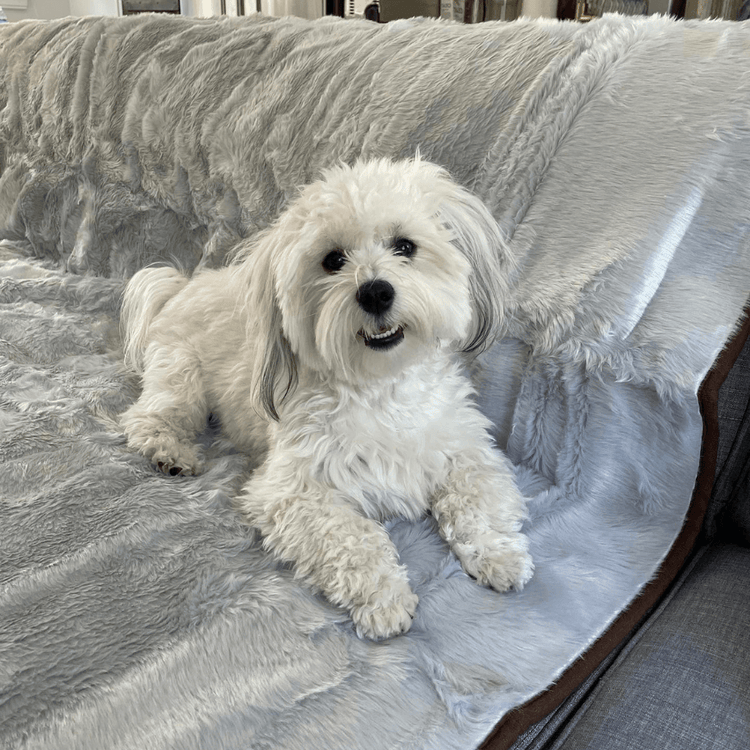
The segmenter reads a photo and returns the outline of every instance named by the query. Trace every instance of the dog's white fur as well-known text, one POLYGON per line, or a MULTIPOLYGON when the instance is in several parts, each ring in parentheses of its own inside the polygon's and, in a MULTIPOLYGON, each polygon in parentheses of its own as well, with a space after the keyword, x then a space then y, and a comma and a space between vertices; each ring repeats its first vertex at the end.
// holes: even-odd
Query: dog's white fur
POLYGON ((197 473, 202 463, 195 440, 211 411, 219 417, 224 431, 240 449, 268 448, 266 460, 244 487, 239 503, 250 522, 261 531, 265 545, 336 603, 349 609, 359 634, 378 639, 408 630, 418 602, 381 520, 394 516, 416 519, 431 510, 444 537, 468 574, 499 591, 522 587, 534 572, 526 538, 520 531, 526 508, 506 458, 492 446, 488 420, 478 412, 458 352, 482 348, 497 331, 512 264, 498 227, 482 202, 450 180, 445 170, 419 159, 397 162, 377 160, 332 169, 303 189, 275 224, 224 269, 202 271, 189 280, 172 268, 147 268, 137 273, 127 286, 123 308, 126 360, 143 373, 143 395, 121 418, 130 443, 166 473, 197 473), (363 284, 386 281, 393 291, 387 310, 363 309, 363 284), (389 330, 389 348, 375 348, 381 332, 389 330), (332 250, 342 268, 323 267, 332 250))

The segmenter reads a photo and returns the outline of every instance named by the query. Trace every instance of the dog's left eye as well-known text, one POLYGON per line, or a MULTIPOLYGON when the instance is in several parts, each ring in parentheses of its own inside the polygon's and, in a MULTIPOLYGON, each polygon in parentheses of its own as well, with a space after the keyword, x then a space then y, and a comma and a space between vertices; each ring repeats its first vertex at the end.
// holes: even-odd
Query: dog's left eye
POLYGON ((410 257, 416 252, 416 245, 411 240, 404 238, 397 238, 394 242, 393 247, 393 251, 395 255, 406 257, 410 257))
POLYGON ((337 249, 330 252, 326 255, 322 262, 322 265, 325 270, 330 273, 334 273, 340 270, 346 264, 346 257, 342 251, 337 249))

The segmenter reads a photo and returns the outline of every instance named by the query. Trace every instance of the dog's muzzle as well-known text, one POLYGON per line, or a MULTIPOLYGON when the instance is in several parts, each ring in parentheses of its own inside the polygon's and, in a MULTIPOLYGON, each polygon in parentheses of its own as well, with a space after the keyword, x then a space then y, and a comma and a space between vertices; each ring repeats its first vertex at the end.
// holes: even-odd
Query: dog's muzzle
MULTIPOLYGON (((395 290, 389 282, 381 279, 376 279, 364 283, 359 288, 356 295, 357 302, 364 311, 373 316, 381 319, 392 306, 395 295, 395 290)), ((363 338, 365 345, 372 349, 383 350, 390 349, 401 341, 404 337, 403 326, 399 325, 388 327, 381 323, 377 333, 369 333, 362 329, 357 333, 363 338)))

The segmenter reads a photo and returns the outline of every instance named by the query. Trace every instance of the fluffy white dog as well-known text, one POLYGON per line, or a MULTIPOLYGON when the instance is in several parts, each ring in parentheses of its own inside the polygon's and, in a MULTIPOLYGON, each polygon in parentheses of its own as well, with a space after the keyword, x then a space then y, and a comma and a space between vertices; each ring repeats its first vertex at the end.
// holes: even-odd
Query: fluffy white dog
POLYGON ((443 536, 469 575, 499 591, 522 587, 534 572, 526 538, 520 531, 526 508, 506 458, 493 447, 488 421, 477 409, 459 354, 480 350, 497 331, 512 264, 494 219, 480 200, 451 181, 444 169, 418 159, 398 162, 377 160, 331 169, 318 181, 305 187, 275 223, 225 269, 201 271, 190 280, 171 268, 147 268, 137 273, 127 286, 123 307, 126 359, 143 374, 143 394, 121 419, 130 444, 168 475, 200 472, 201 460, 195 440, 213 411, 228 436, 240 449, 268 448, 266 459, 243 489, 239 505, 275 555, 294 564, 296 570, 335 603, 349 609, 359 635, 382 639, 409 629, 418 601, 381 520, 394 516, 416 519, 431 511, 443 536))

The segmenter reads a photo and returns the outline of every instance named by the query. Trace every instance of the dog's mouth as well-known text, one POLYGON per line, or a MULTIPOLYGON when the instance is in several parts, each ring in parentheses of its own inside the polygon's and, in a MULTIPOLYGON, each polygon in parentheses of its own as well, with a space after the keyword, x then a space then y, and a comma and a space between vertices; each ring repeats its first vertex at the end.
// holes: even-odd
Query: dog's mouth
POLYGON ((358 335, 362 337, 366 346, 375 350, 384 351, 394 347, 404 339, 404 327, 400 325, 389 328, 384 327, 386 326, 381 326, 378 333, 374 334, 365 332, 363 328, 358 331, 358 335))

